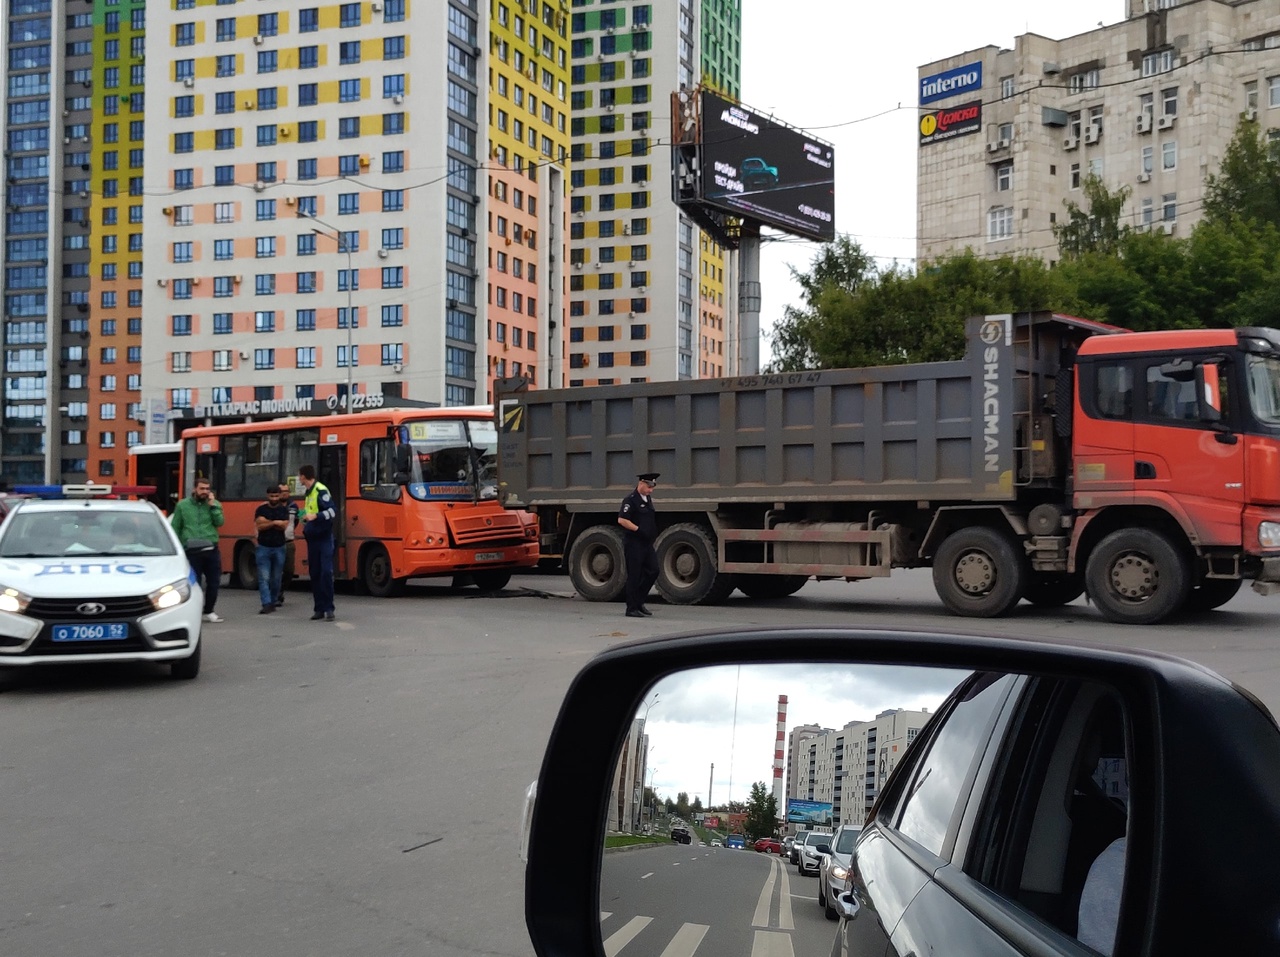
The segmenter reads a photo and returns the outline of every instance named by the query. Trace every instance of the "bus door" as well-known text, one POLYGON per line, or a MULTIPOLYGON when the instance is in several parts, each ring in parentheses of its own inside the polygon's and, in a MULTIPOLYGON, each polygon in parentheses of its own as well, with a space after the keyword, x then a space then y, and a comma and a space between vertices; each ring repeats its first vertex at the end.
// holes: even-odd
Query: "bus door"
POLYGON ((337 519, 334 524, 335 545, 334 570, 336 579, 349 577, 346 549, 348 518, 346 508, 347 468, 347 449, 345 445, 320 445, 318 449, 317 477, 329 490, 337 510, 337 519))

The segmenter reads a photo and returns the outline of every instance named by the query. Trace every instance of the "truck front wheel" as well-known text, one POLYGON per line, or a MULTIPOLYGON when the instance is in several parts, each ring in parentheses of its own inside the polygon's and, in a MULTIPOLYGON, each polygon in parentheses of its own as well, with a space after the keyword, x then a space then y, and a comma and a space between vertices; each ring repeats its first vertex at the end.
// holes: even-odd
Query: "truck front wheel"
POLYGON ((936 591, 946 607, 955 614, 967 617, 996 617, 1004 614, 1018 603, 1026 590, 1029 569, 1027 561, 1017 544, 1009 536, 991 528, 976 526, 957 530, 944 539, 934 558, 932 571, 936 591))
POLYGON ((655 544, 659 569, 657 587, 664 599, 673 604, 689 605, 698 604, 717 604, 726 599, 735 587, 735 576, 719 572, 717 565, 717 550, 711 534, 705 527, 692 523, 680 523, 670 527, 660 534, 655 544))
POLYGON ((626 580, 626 569, 622 535, 620 528, 600 525, 590 528, 575 539, 569 554, 569 575, 576 591, 589 601, 605 602, 614 601, 622 594, 626 580))
POLYGON ((1165 534, 1145 528, 1126 528, 1108 534, 1094 549, 1086 563, 1086 581, 1088 593, 1105 617, 1117 623, 1148 624, 1159 622, 1181 609, 1187 601, 1192 587, 1187 558, 1165 534))

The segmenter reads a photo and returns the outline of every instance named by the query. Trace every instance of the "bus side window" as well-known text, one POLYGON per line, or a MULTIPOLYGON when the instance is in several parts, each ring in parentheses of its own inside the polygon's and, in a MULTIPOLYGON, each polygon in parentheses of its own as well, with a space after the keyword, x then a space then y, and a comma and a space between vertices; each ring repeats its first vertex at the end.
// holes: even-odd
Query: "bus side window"
POLYGON ((360 447, 360 493, 363 498, 392 502, 396 502, 400 500, 401 489, 395 480, 395 445, 391 438, 363 440, 360 447))

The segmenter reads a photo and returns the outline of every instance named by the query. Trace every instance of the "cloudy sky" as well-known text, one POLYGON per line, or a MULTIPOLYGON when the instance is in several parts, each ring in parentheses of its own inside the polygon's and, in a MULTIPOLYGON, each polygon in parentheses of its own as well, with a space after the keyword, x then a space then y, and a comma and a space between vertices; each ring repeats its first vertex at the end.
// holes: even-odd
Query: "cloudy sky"
MULTIPOLYGON (((771 0, 742 0, 743 38, 742 102, 832 142, 836 148, 836 229, 850 235, 885 266, 896 260, 911 264, 915 253, 917 66, 986 45, 1012 47, 1016 36, 1030 31, 1056 40, 1124 20, 1128 0, 981 0, 916 0, 907 4, 841 0, 802 0, 788 4, 771 0)), ((790 279, 788 265, 806 272, 818 249, 816 244, 789 239, 765 244, 762 260, 762 328, 767 330, 789 304, 800 305, 799 287, 790 279)), ((760 347, 761 363, 769 362, 773 352, 767 339, 760 347)))
POLYGON ((646 779, 663 799, 683 791, 707 804, 712 762, 716 767, 710 802, 718 804, 730 799, 746 801, 752 782, 763 781, 771 788, 778 695, 788 696, 787 730, 806 723, 835 729, 855 720, 868 720, 888 708, 935 709, 965 673, 921 668, 848 665, 773 665, 726 666, 686 672, 664 680, 647 696, 637 715, 646 716, 650 741, 649 770, 646 779))

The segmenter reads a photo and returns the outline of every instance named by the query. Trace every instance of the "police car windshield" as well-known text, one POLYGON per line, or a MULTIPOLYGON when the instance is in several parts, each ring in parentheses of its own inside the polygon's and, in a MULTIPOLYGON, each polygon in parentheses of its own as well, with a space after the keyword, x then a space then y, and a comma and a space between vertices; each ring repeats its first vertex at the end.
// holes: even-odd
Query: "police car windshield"
POLYGON ((19 510, 7 518, 0 542, 0 558, 36 558, 154 556, 176 554, 176 550, 159 516, 143 512, 121 511, 93 511, 81 508, 61 510, 19 510))

